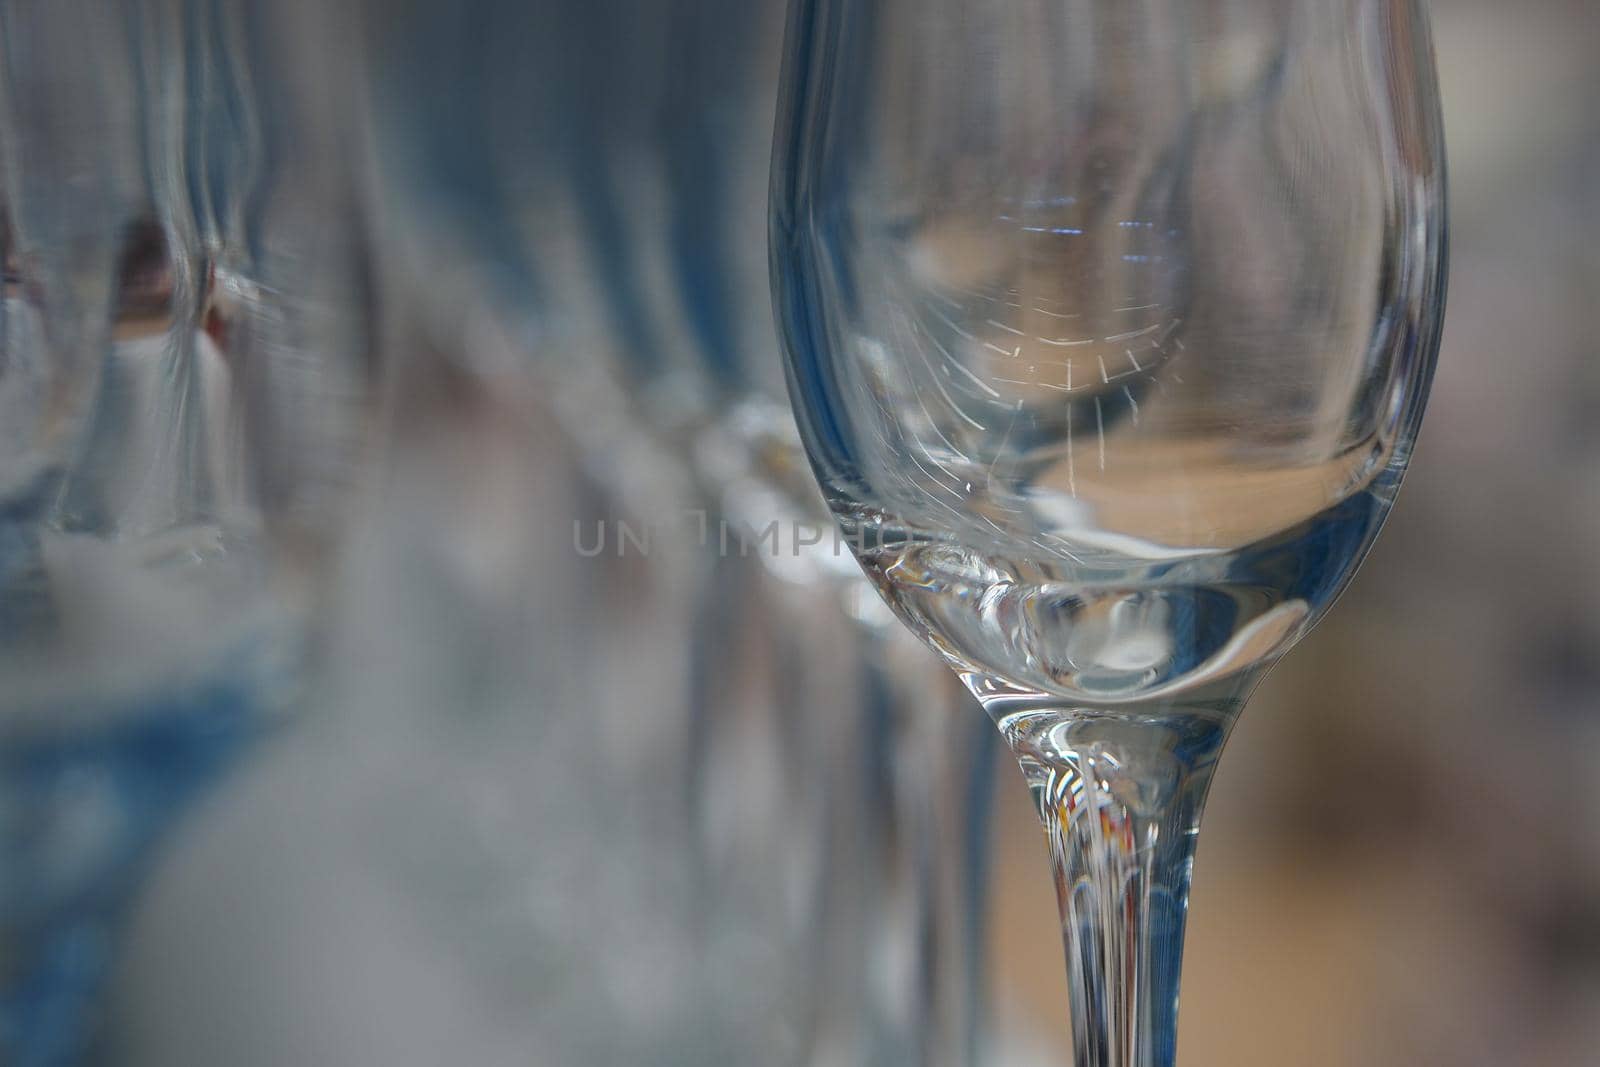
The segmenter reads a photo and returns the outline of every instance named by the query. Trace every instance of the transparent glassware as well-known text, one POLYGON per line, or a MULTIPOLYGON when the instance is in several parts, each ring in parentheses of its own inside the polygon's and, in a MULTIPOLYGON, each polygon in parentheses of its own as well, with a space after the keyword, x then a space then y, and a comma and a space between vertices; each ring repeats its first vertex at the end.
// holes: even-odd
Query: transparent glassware
MULTIPOLYGON (((941 754, 981 791, 988 767, 955 716, 969 698, 905 668, 907 635, 876 620, 864 622, 842 685, 818 687, 820 631, 854 627, 865 580, 829 539, 802 548, 795 537, 829 522, 800 452, 774 346, 762 237, 784 5, 766 0, 711 0, 681 11, 638 0, 530 4, 490 2, 372 5, 374 176, 394 264, 420 264, 404 303, 419 330, 468 377, 538 383, 616 519, 654 534, 639 588, 617 602, 595 641, 618 646, 618 678, 637 672, 640 648, 658 650, 662 663, 649 726, 620 732, 662 768, 669 752, 691 803, 693 866, 708 872, 704 907, 751 942, 784 946, 785 965, 722 993, 728 1005, 767 981, 784 987, 776 1012, 730 1011, 746 1041, 783 1033, 751 1054, 772 1062, 919 1062, 923 1046, 940 1063, 971 1047, 975 996, 981 823, 962 818, 910 776, 880 804, 884 783, 854 772, 857 750, 892 754, 961 736, 941 754), (498 331, 521 361, 491 365, 463 322, 498 331), (781 806, 792 809, 780 841, 771 819, 781 806)), ((584 540, 599 546, 591 519, 584 540)))
POLYGON ((818 761, 828 790, 834 868, 820 888, 835 901, 810 986, 817 1003, 807 1061, 965 1065, 976 1057, 980 1019, 986 819, 994 756, 992 736, 973 736, 968 697, 950 677, 928 677, 926 651, 881 607, 841 544, 824 534, 829 515, 806 466, 786 395, 761 257, 766 248, 748 237, 764 220, 770 158, 770 124, 777 94, 785 3, 717 0, 674 13, 660 91, 637 93, 634 101, 663 98, 655 146, 667 195, 666 233, 679 307, 714 402, 691 447, 724 521, 755 534, 776 524, 777 540, 751 549, 770 574, 780 644, 798 640, 783 630, 840 623, 854 647, 858 691, 850 707, 821 708, 789 700, 782 714, 832 735, 818 761), (869 782, 853 782, 833 769, 859 749, 867 753, 869 782), (938 790, 920 769, 938 763, 956 795, 938 790), (805 606, 820 592, 824 605, 805 606))
POLYGON ((1265 0, 1121 4, 1080 0, 794 0, 772 176, 771 257, 791 393, 813 468, 846 539, 893 610, 949 662, 999 725, 1034 793, 1050 844, 1069 968, 1076 1062, 1100 1067, 1172 1063, 1184 918, 1196 833, 1215 762, 1237 714, 1262 675, 1324 614, 1374 540, 1410 456, 1436 352, 1444 293, 1443 152, 1426 15, 1412 0, 1265 0))
POLYGON ((336 533, 348 475, 361 443, 366 331, 348 185, 334 158, 314 151, 298 62, 233 5, 171 5, 151 0, 111 12, 79 3, 0 10, 0 245, 5 271, 0 334, 0 822, 0 1060, 65 1065, 100 1051, 104 981, 114 967, 127 913, 170 829, 296 704, 313 589, 336 533))

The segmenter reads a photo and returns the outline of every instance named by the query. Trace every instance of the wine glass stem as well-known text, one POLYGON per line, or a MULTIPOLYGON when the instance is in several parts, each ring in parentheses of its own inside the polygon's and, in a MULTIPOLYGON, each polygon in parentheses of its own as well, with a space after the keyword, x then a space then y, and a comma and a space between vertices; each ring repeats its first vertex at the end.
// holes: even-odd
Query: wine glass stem
POLYGON ((1050 848, 1067 959, 1076 1067, 1171 1067, 1175 1059, 1178 992, 1190 872, 1202 809, 1215 762, 1232 718, 1210 714, 1138 717, 1053 709, 1033 716, 1015 716, 1001 723, 1037 803, 1050 848))

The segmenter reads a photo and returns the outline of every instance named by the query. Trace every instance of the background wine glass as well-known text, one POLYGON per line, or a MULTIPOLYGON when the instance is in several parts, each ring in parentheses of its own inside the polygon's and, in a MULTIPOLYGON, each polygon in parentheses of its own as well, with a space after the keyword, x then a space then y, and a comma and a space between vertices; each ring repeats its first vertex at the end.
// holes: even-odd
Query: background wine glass
POLYGON ((311 151, 299 98, 269 41, 242 32, 239 12, 139 3, 113 17, 73 4, 0 12, 7 59, 0 81, 0 198, 6 278, 0 345, 1 527, 0 746, 0 1058, 23 1064, 71 1064, 101 1048, 104 982, 116 967, 126 913, 174 823, 293 706, 299 690, 313 583, 338 529, 345 475, 362 438, 361 398, 367 353, 350 208, 337 159, 311 151), (277 129, 266 132, 252 83, 265 83, 277 129), (212 34, 223 43, 201 63, 189 48, 212 34))
POLYGON ((1169 1063, 1174 1052, 1178 963, 1194 835, 1215 759, 1238 710, 1266 668, 1320 617, 1370 545, 1408 459, 1437 345, 1443 262, 1441 145, 1425 21, 1415 4, 914 4, 801 2, 794 4, 774 171, 772 259, 794 398, 813 465, 842 527, 891 606, 951 662, 996 719, 1020 760, 1050 835, 1068 952, 1079 1063, 1169 1063))
MULTIPOLYGON (((814 486, 804 478, 772 338, 760 232, 783 7, 772 3, 709 3, 678 13, 626 1, 599 5, 473 5, 474 26, 457 5, 415 5, 401 21, 384 14, 374 34, 378 196, 411 243, 394 261, 427 265, 407 282, 441 353, 454 350, 463 321, 494 322, 526 362, 501 380, 525 376, 550 384, 549 415, 561 423, 624 521, 655 532, 647 570, 668 588, 660 601, 637 593, 605 630, 626 676, 642 649, 684 644, 671 669, 691 664, 681 688, 656 681, 652 722, 617 729, 655 764, 670 750, 688 782, 703 868, 734 876, 704 887, 710 898, 759 869, 780 882, 759 893, 773 908, 786 897, 811 903, 758 921, 764 938, 789 938, 786 1008, 805 1018, 802 1055, 907 1059, 971 1048, 978 924, 970 919, 981 876, 971 863, 983 825, 932 799, 899 788, 888 806, 865 799, 884 786, 844 753, 859 745, 888 758, 906 747, 869 738, 910 727, 982 789, 987 777, 983 746, 942 744, 954 694, 894 666, 907 656, 864 653, 832 701, 815 686, 819 636, 849 625, 863 580, 827 543, 802 551, 795 538, 824 524, 814 486), (773 803, 800 807, 781 857, 760 810, 773 803), (711 542, 685 548, 695 512, 711 542), (769 689, 752 690, 750 679, 770 670, 769 689), (933 1019, 952 1039, 927 1042, 933 1019), (807 578, 837 574, 820 589, 807 578)), ((609 701, 623 718, 639 701, 609 701)))
MULTIPOLYGON (((148 1, 111 17, 67 4, 48 16, 7 15, 5 43, 39 58, 6 68, 7 239, 10 325, 31 345, 6 344, 0 428, 31 476, 5 497, 23 552, 6 555, 3 601, 30 653, 49 635, 29 606, 65 602, 113 642, 133 625, 105 610, 121 580, 138 581, 143 644, 108 651, 72 634, 45 671, 5 661, 4 719, 3 1039, 24 1062, 71 1062, 98 1044, 128 1062, 404 1061, 446 1032, 485 1058, 535 1047, 561 1061, 896 1059, 922 1034, 919 967, 885 950, 942 944, 917 896, 925 883, 873 850, 916 837, 915 862, 961 858, 968 835, 928 833, 933 808, 913 811, 918 833, 898 833, 855 746, 890 753, 877 658, 847 672, 823 668, 856 655, 837 595, 769 572, 761 549, 714 562, 724 498, 752 499, 732 418, 757 367, 775 385, 760 237, 778 8, 712 4, 681 20, 648 5, 384 4, 369 24, 347 6, 148 1), (315 709, 190 827, 134 918, 130 962, 114 951, 159 839, 218 769, 289 700, 315 709), (310 935, 333 975, 374 970, 361 985, 407 1023, 361 1042, 359 1008, 320 1028, 317 985, 269 977, 310 935), (451 1001, 436 958, 410 969, 386 942, 442 938, 461 981, 538 1007, 489 1020, 451 1001), (245 665, 210 654, 260 608, 313 663, 245 665), (400 916, 324 927, 276 909, 371 898, 373 883, 405 901, 400 916), (156 691, 123 685, 105 710, 83 696, 86 663, 140 667, 156 691), (65 530, 82 551, 41 584, 34 545, 65 530), (198 936, 214 906, 270 883, 286 891, 198 936), (195 976, 248 945, 258 990, 195 976), (611 524, 605 560, 579 566, 572 522, 611 524), (699 57, 730 48, 745 62, 669 68, 660 35, 699 57), (661 535, 659 527, 699 508, 712 545, 661 535), (655 544, 642 556, 617 548, 619 518, 655 544), (157 603, 174 585, 212 593, 204 605, 157 603), (225 677, 190 697, 176 666, 225 677), (140 978, 118 982, 103 1014, 100 981, 119 968, 140 978), (41 704, 23 691, 36 674, 59 691, 41 704), (615 802, 625 780, 653 819, 615 802), (138 557, 87 570, 87 552, 138 557), (721 154, 721 128, 734 130, 744 151, 721 154)), ((931 710, 949 696, 923 683, 915 693, 931 710)))

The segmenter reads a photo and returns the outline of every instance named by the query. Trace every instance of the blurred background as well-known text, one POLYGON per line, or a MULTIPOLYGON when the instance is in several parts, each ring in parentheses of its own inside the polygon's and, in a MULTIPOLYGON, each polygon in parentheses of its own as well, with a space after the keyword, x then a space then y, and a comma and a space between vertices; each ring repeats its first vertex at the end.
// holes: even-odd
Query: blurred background
MULTIPOLYGON (((0 411, 0 1063, 59 1065, 989 1064, 1034 1067, 1070 1062, 1065 982, 1046 858, 1026 792, 978 709, 890 619, 832 543, 792 435, 766 293, 766 166, 782 31, 781 4, 737 0, 502 3, 140 0, 109 16, 98 4, 0 5, 0 229, 7 267, 0 411)), ((1600 9, 1585 0, 1433 0, 1453 188, 1451 305, 1428 418, 1394 516, 1348 595, 1259 692, 1230 742, 1208 811, 1191 905, 1179 1058, 1188 1067, 1352 1063, 1579 1067, 1600 1049, 1600 573, 1600 374, 1588 318, 1600 283, 1600 9)))

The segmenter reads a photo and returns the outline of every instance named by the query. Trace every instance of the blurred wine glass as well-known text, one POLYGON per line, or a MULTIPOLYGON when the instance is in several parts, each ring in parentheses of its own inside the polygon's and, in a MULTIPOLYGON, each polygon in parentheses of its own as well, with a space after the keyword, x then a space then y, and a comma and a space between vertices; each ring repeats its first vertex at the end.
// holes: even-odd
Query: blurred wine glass
POLYGON ((1022 766, 1050 838, 1068 958, 1078 1064, 1169 1064, 1173 1057, 1183 921, 1195 835, 1215 760, 1239 709, 1266 669, 1318 620, 1360 562, 1388 509, 1410 453, 1433 363, 1443 296, 1442 151, 1426 20, 1415 2, 1036 3, 795 0, 773 172, 772 258, 793 398, 814 469, 847 540, 892 608, 952 665, 995 719, 1022 766))
POLYGON ((282 51, 244 26, 239 8, 138 3, 117 12, 72 3, 0 11, 6 59, 0 70, 0 234, 6 267, 0 392, 0 720, 0 1059, 36 1065, 77 1063, 101 1042, 103 981, 115 963, 127 909, 172 825, 297 699, 314 582, 337 532, 345 482, 360 446, 367 352, 360 260, 338 164, 304 149, 314 140, 282 51))
MULTIPOLYGON (((782 945, 783 964, 740 994, 770 983, 785 989, 778 1012, 744 1014, 747 1032, 789 1032, 797 1048, 764 1047, 765 1058, 908 1058, 931 1025, 971 1031, 977 872, 971 820, 907 784, 892 807, 873 801, 881 781, 840 756, 872 732, 946 730, 952 690, 887 667, 907 657, 873 655, 821 686, 819 660, 862 599, 859 572, 840 568, 836 546, 795 543, 825 522, 814 485, 805 479, 773 345, 761 242, 782 6, 712 2, 680 12, 627 0, 593 4, 412 4, 374 16, 372 80, 376 202, 384 206, 391 264, 415 324, 399 334, 432 336, 432 357, 457 362, 462 379, 493 383, 503 401, 520 393, 573 440, 572 455, 618 521, 651 534, 638 579, 594 637, 615 656, 612 682, 641 674, 640 650, 659 652, 648 721, 630 721, 640 697, 620 692, 587 713, 613 724, 618 765, 682 775, 706 907, 748 939, 782 945), (790 809, 782 842, 771 833, 779 809, 790 809)), ((970 764, 975 793, 986 782, 982 749, 953 723, 963 743, 939 751, 970 764)), ((586 561, 599 588, 614 561, 586 561)), ((940 1056, 971 1043, 962 1037, 934 1045, 940 1056)), ((605 540, 586 517, 586 540, 605 540)))

